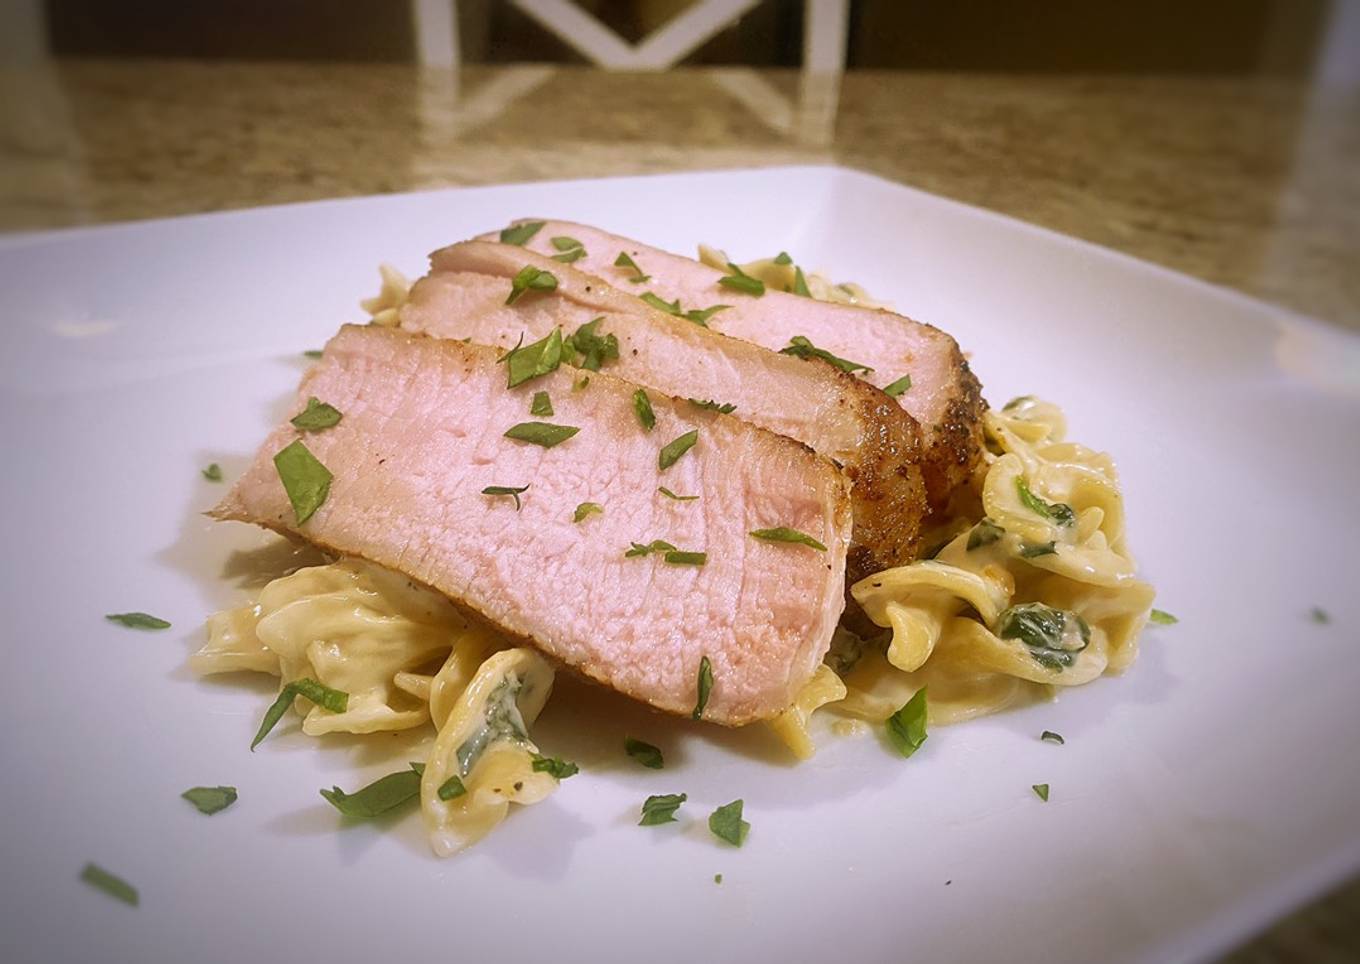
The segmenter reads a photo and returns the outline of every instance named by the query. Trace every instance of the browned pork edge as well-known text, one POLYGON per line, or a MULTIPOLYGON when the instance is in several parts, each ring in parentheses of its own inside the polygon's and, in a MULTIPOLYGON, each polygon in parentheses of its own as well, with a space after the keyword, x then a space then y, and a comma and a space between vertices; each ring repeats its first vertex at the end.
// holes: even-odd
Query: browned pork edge
POLYGON ((881 390, 831 366, 775 353, 653 308, 641 300, 573 267, 515 246, 485 242, 461 242, 431 254, 431 273, 417 282, 400 314, 402 329, 508 349, 519 341, 534 342, 561 326, 566 335, 584 322, 600 318, 600 332, 616 335, 620 345, 619 358, 605 366, 612 374, 673 396, 696 395, 736 404, 735 416, 800 441, 841 464, 851 481, 855 528, 847 563, 849 581, 916 559, 921 525, 926 509, 919 429, 914 419, 881 390), (552 273, 558 282, 554 291, 505 304, 513 276, 527 265, 552 273))
POLYGON ((212 516, 262 525, 341 555, 355 555, 405 574, 587 676, 668 712, 686 714, 694 707, 700 658, 710 657, 715 684, 703 718, 731 726, 770 717, 788 706, 824 656, 843 604, 844 564, 851 523, 847 481, 831 463, 799 444, 736 419, 657 396, 655 431, 644 432, 632 410, 633 384, 597 372, 583 388, 567 367, 510 390, 494 350, 373 327, 345 326, 303 380, 292 411, 314 395, 341 409, 341 422, 325 431, 301 433, 285 420, 272 433, 212 516), (329 497, 307 522, 297 524, 273 462, 274 454, 298 439, 333 473, 329 497), (557 423, 579 426, 580 434, 548 449, 503 438, 505 427, 527 419, 528 401, 537 389, 552 393, 557 423), (711 553, 703 567, 667 564, 657 556, 625 558, 629 542, 665 538, 684 549, 711 553), (799 528, 826 543, 827 552, 752 539, 747 530, 781 524, 799 528), (659 448, 688 429, 699 429, 699 444, 664 472, 656 465, 659 448), (485 486, 532 483, 520 506, 483 490, 485 486), (572 509, 585 500, 603 503, 605 512, 576 524, 572 509), (678 504, 657 494, 658 482, 701 498, 678 504))

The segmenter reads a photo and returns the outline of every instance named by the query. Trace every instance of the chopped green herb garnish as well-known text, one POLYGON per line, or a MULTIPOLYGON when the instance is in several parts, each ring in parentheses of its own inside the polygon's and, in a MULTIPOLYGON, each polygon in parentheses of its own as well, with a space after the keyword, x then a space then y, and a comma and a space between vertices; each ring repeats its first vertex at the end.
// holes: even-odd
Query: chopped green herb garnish
POLYGON ((891 741, 903 757, 910 758, 927 739, 927 687, 921 687, 909 701, 887 719, 886 724, 887 732, 891 741))
POLYGON ((866 365, 840 358, 827 351, 817 348, 809 339, 801 335, 795 335, 790 340, 790 345, 779 352, 804 359, 818 358, 829 363, 841 370, 850 373, 858 371, 870 372, 875 370, 866 365))
POLYGON ((413 768, 389 774, 349 795, 336 785, 329 790, 321 789, 320 794, 344 816, 359 819, 368 819, 378 816, 417 798, 420 791, 421 773, 413 768))
POLYGON ((294 511, 296 524, 303 525, 326 500, 333 477, 330 471, 314 457, 301 440, 296 440, 274 455, 273 462, 294 511))
POLYGON ((708 822, 710 830, 715 836, 739 848, 749 834, 750 824, 742 819, 743 800, 738 799, 716 809, 710 816, 708 822))
POLYGON ((228 786, 219 786, 215 787, 195 787, 185 791, 180 795, 191 803, 203 814, 211 815, 225 809, 237 800, 238 794, 236 788, 228 786))
POLYGON ((675 302, 668 302, 651 292, 647 292, 639 296, 640 299, 652 307, 676 316, 683 316, 678 298, 675 302))
POLYGON ((1073 612, 1052 608, 1036 601, 1009 607, 998 616, 995 632, 1001 639, 1019 639, 1028 649, 1035 661, 1048 668, 1059 671, 1074 664, 1079 653, 1090 644, 1090 627, 1081 616, 1073 612))
POLYGON ((1023 543, 1019 551, 1019 555, 1023 558, 1029 559, 1051 554, 1056 554, 1056 545, 1055 541, 1050 541, 1046 543, 1023 543))
POLYGON ((1057 524, 1065 527, 1072 526, 1075 522, 1075 514, 1071 507, 1064 503, 1047 503, 1032 492, 1023 476, 1016 476, 1016 488, 1020 498, 1026 507, 1037 514, 1053 521, 1057 524))
POLYGON ((782 251, 773 259, 775 264, 782 265, 788 265, 793 263, 791 256, 786 251, 782 251))
POLYGON ((556 236, 551 239, 551 243, 554 248, 559 251, 567 251, 576 248, 583 247, 583 243, 577 239, 566 236, 556 236))
POLYGON ((598 327, 605 318, 601 316, 579 327, 573 335, 563 342, 573 352, 582 356, 578 367, 591 371, 598 371, 604 361, 619 359, 619 344, 616 336, 612 333, 601 335, 597 333, 598 327))
POLYGON ((651 769, 662 769, 664 765, 663 755, 659 748, 649 743, 630 737, 626 737, 624 743, 625 753, 644 767, 651 769))
POLYGON ((882 389, 887 395, 895 398, 899 397, 904 393, 911 388, 912 382, 910 374, 907 374, 889 384, 882 389))
POLYGON ((687 495, 683 496, 675 493, 667 487, 662 486, 657 489, 661 494, 675 501, 692 501, 701 498, 697 495, 687 495))
POLYGON ((645 274, 633 259, 625 252, 620 252, 614 263, 615 266, 627 268, 633 271, 634 275, 627 279, 632 283, 636 284, 645 282, 650 280, 650 276, 645 274))
POLYGON ((970 551, 996 543, 1004 534, 1004 529, 985 517, 970 530, 965 550, 970 551))
POLYGON ((732 403, 720 403, 714 400, 702 400, 690 397, 686 399, 692 404, 699 408, 718 412, 721 414, 729 414, 735 411, 736 405, 732 403))
POLYGON ((579 427, 565 426, 542 422, 525 422, 514 425, 504 433, 504 437, 526 442, 547 448, 551 448, 572 437, 580 431, 579 427))
POLYGON ((1331 622, 1330 615, 1323 608, 1314 606, 1310 611, 1310 618, 1315 623, 1325 625, 1331 622))
POLYGON ((576 507, 573 516, 573 523, 580 523, 590 515, 594 513, 603 513, 603 508, 600 504, 592 502, 583 502, 576 507))
POLYGON ((307 350, 302 353, 304 357, 315 360, 316 359, 320 359, 323 355, 323 350, 307 350))
POLYGON ((648 796, 642 805, 639 826, 652 826, 676 821, 674 815, 676 811, 687 799, 687 793, 648 796))
POLYGON ((1051 742, 1060 745, 1065 745, 1065 740, 1061 735, 1053 731, 1045 730, 1041 733, 1041 741, 1051 742))
POLYGON ((219 463, 212 463, 201 471, 202 476, 209 481, 218 482, 223 479, 223 473, 219 463))
POLYGON ((782 526, 770 528, 754 530, 749 533, 752 537, 766 541, 802 544, 823 552, 827 551, 827 547, 815 538, 798 530, 782 526))
POLYGON ((554 415, 554 410, 548 392, 540 390, 535 392, 533 396, 530 408, 530 414, 537 417, 550 417, 554 415))
POLYGON ((106 614, 105 619, 129 628, 151 630, 160 630, 172 627, 171 623, 158 617, 142 612, 126 612, 128 613, 106 614))
POLYGON ((309 397, 305 410, 290 420, 291 424, 304 431, 315 432, 329 428, 339 423, 343 414, 333 406, 313 396, 309 397))
POLYGON ((801 296, 811 298, 812 296, 807 284, 804 274, 801 267, 795 267, 795 277, 793 289, 793 294, 801 296))
POLYGON ((460 777, 456 773, 441 784, 437 790, 437 796, 442 801, 449 801, 465 795, 467 791, 460 777))
POLYGON ((1032 790, 1042 801, 1047 802, 1049 801, 1050 790, 1049 783, 1032 785, 1032 790))
POLYGON ((650 431, 655 427, 656 419, 646 391, 640 388, 633 394, 633 406, 639 420, 645 430, 650 431))
POLYGON ((551 239, 551 243, 555 249, 562 253, 552 256, 553 260, 565 263, 572 263, 586 256, 587 253, 583 245, 579 240, 565 236, 558 236, 551 239))
POLYGON ((662 448, 659 453, 658 464, 660 470, 666 470, 674 464, 691 448, 696 444, 698 437, 698 430, 696 429, 683 434, 662 448))
POLYGON ((1153 623, 1161 625, 1172 625, 1178 623, 1178 618, 1172 614, 1155 608, 1150 611, 1149 620, 1153 623))
POLYGON ((707 556, 706 552, 700 552, 676 550, 669 550, 664 553, 663 561, 669 564, 702 566, 706 564, 707 556))
POLYGON ((721 885, 723 881, 723 875, 724 874, 720 873, 715 874, 713 879, 715 884, 721 885))
POLYGON ((139 896, 137 890, 125 880, 92 863, 87 863, 81 872, 80 880, 102 891, 108 895, 133 906, 139 906, 139 896))
POLYGON ((523 246, 546 225, 545 221, 531 221, 509 226, 500 232, 500 243, 523 246))
POLYGON ((252 752, 280 720, 296 696, 301 696, 326 709, 338 713, 345 712, 348 706, 348 694, 325 686, 309 678, 303 678, 288 683, 283 687, 274 703, 269 707, 250 746, 252 752))
POLYGON ((732 273, 719 279, 718 285, 755 296, 762 296, 765 292, 765 286, 763 282, 746 274, 738 265, 729 262, 727 266, 732 273))
POLYGON ((555 758, 551 758, 536 754, 532 761, 532 771, 537 772, 546 772, 555 779, 559 781, 569 778, 579 772, 579 767, 574 763, 555 758))
POLYGON ((695 707, 692 713, 692 720, 701 720, 703 711, 707 705, 714 681, 711 663, 708 656, 704 655, 700 661, 697 677, 697 698, 695 707))
POLYGON ((516 511, 520 511, 521 507, 521 502, 519 495, 527 490, 530 486, 527 484, 520 487, 502 486, 492 485, 481 490, 481 494, 493 496, 509 496, 513 498, 516 511))
POLYGON ((521 298, 528 291, 546 292, 555 290, 558 283, 557 277, 550 272, 526 264, 513 278, 510 293, 505 301, 505 305, 511 305, 521 298))
POLYGON ((688 320, 696 324, 706 327, 709 319, 715 314, 720 311, 729 309, 732 306, 724 304, 718 304, 705 309, 692 309, 684 312, 684 317, 688 320))
POLYGON ((634 542, 630 543, 631 548, 625 552, 624 558, 644 557, 653 553, 662 553, 676 550, 675 546, 663 540, 655 540, 647 544, 634 542))

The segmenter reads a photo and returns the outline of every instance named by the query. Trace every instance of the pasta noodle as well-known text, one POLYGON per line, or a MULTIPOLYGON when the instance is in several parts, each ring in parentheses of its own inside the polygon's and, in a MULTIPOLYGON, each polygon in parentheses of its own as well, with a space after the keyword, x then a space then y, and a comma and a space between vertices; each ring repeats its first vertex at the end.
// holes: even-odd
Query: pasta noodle
MULTIPOLYGON (((817 300, 875 308, 888 308, 887 303, 874 300, 861 286, 853 282, 833 283, 823 275, 814 272, 804 276, 804 282, 811 297, 817 300)), ((772 258, 765 258, 739 265, 742 272, 761 281, 773 290, 794 292, 799 270, 791 260, 783 261, 772 258)), ((699 260, 710 267, 728 270, 731 263, 725 252, 701 243, 698 247, 699 260)))

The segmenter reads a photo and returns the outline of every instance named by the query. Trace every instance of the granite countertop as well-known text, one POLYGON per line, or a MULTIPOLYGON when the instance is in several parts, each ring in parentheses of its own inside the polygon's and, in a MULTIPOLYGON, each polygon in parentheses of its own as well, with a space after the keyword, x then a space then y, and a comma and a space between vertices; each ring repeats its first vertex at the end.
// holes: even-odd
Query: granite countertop
MULTIPOLYGON (((1354 329, 1360 323, 1360 91, 1320 92, 1271 79, 1084 77, 856 72, 835 81, 781 70, 683 69, 660 75, 620 75, 582 68, 527 66, 466 69, 458 76, 393 65, 61 61, 0 72, 0 230, 37 229, 444 186, 791 163, 839 163, 1045 226, 1354 329)), ((1235 963, 1360 958, 1360 881, 1280 924, 1232 956, 1235 963)))
POLYGON ((788 163, 836 162, 1037 223, 1350 328, 1360 323, 1360 93, 1315 93, 1295 83, 1268 79, 1144 78, 854 72, 836 82, 775 70, 685 69, 657 75, 621 75, 583 68, 528 66, 467 69, 459 76, 404 66, 119 61, 56 63, 0 72, 0 229, 42 228, 441 186, 788 163))

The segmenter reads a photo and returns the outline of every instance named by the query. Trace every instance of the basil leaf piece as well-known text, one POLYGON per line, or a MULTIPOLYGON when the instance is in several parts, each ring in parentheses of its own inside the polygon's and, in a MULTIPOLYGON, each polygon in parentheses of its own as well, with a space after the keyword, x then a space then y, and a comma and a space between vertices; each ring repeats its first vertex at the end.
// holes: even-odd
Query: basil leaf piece
POLYGON ((594 513, 603 513, 603 508, 600 504, 592 502, 583 502, 576 507, 573 516, 573 523, 580 523, 590 515, 594 513))
POLYGON ((673 794, 653 795, 646 798, 641 809, 641 819, 638 826, 653 826, 676 821, 674 814, 687 799, 687 793, 673 794))
POLYGON ((509 496, 513 498, 516 512, 520 511, 521 505, 521 501, 519 495, 527 490, 531 486, 527 484, 521 487, 501 486, 489 486, 481 490, 481 494, 493 496, 509 496))
POLYGON ((1329 624, 1331 620, 1329 613, 1320 607, 1314 606, 1310 611, 1310 619, 1315 623, 1323 625, 1329 624))
POLYGON ((927 739, 927 723, 928 719, 927 698, 927 687, 922 687, 914 696, 886 721, 887 732, 891 741, 904 758, 910 758, 927 739))
POLYGON ((795 277, 793 289, 793 294, 801 296, 811 298, 812 296, 807 284, 801 267, 795 267, 795 277))
POLYGON ((303 525, 326 500, 333 477, 331 472, 308 450, 301 440, 296 440, 274 455, 273 459, 276 469, 295 514, 296 525, 303 525))
POLYGON ((678 298, 675 302, 668 302, 651 292, 647 292, 639 296, 640 299, 652 307, 676 316, 683 316, 678 298))
POLYGON ((717 312, 731 308, 732 306, 724 304, 718 304, 705 309, 692 309, 685 312, 683 316, 688 320, 703 327, 708 327, 707 322, 717 312))
POLYGON ((645 274, 633 259, 625 252, 620 252, 614 263, 615 266, 627 268, 633 271, 634 275, 627 279, 632 283, 636 284, 645 282, 650 280, 650 276, 645 274))
POLYGON ((574 763, 555 758, 551 758, 536 754, 532 761, 532 771, 537 772, 546 772, 555 779, 559 781, 569 778, 579 772, 579 767, 574 763))
POLYGON ((507 362, 508 375, 507 388, 513 388, 523 383, 550 373, 558 368, 562 359, 564 344, 561 329, 555 328, 547 336, 533 343, 523 346, 519 344, 501 359, 507 362))
POLYGON ((533 397, 530 408, 530 414, 539 417, 549 417, 554 415, 554 411, 549 394, 545 391, 536 391, 533 397))
POLYGON ((80 875, 80 880, 102 891, 110 896, 134 907, 139 905, 139 895, 137 890, 126 881, 93 863, 86 863, 80 875))
POLYGON ((526 442, 546 448, 551 448, 572 437, 580 431, 579 427, 565 426, 542 422, 525 422, 514 425, 504 433, 504 437, 526 442))
POLYGON ((339 423, 342 417, 342 413, 330 404, 321 401, 314 396, 310 396, 305 409, 290 420, 291 424, 303 431, 315 432, 329 428, 339 423))
POLYGON ((451 776, 438 788, 437 793, 438 798, 442 801, 448 801, 465 795, 467 791, 459 776, 456 774, 451 776))
POLYGON ((998 616, 995 633, 1002 639, 1018 639, 1027 647, 1032 658, 1041 665, 1059 671, 1074 664, 1078 654, 1090 644, 1090 627, 1081 616, 1073 612, 1053 608, 1037 602, 1030 602, 1009 607, 998 616))
POLYGON ((899 397, 904 393, 911 388, 912 382, 910 374, 907 374, 889 384, 881 390, 886 394, 895 398, 899 397))
POLYGON ((1059 734, 1053 731, 1044 730, 1039 738, 1043 741, 1055 743, 1059 745, 1065 745, 1065 739, 1059 734))
POLYGON ((749 533, 752 537, 766 541, 802 544, 823 552, 827 551, 827 547, 815 538, 798 530, 782 526, 771 528, 754 530, 749 533))
POLYGON ((500 243, 523 246, 539 232, 545 225, 546 221, 531 221, 509 226, 502 230, 499 237, 500 243))
POLYGON ((1029 543, 1023 543, 1019 551, 1019 555, 1023 558, 1029 559, 1050 554, 1056 554, 1056 544, 1053 540, 1048 542, 1039 544, 1029 543))
POLYGON ((203 814, 210 815, 217 813, 225 809, 237 800, 238 794, 236 788, 228 786, 206 787, 201 786, 188 789, 182 793, 181 797, 189 801, 203 814))
POLYGON ((985 517, 970 530, 966 546, 966 551, 971 551, 997 542, 1004 534, 1004 529, 985 517))
POLYGON ((790 344, 785 348, 780 350, 781 354, 790 355, 804 359, 818 358, 831 364, 844 372, 853 373, 857 371, 872 372, 874 369, 866 365, 840 358, 827 351, 817 348, 809 339, 801 335, 795 335, 790 340, 790 344))
POLYGON ((348 694, 325 686, 310 678, 303 678, 289 683, 283 687, 275 701, 267 711, 250 746, 252 752, 280 720, 295 697, 302 696, 330 711, 339 713, 347 710, 348 694))
POLYGON ((555 236, 550 239, 552 246, 558 251, 564 253, 553 257, 557 260, 569 260, 573 261, 585 256, 586 252, 582 242, 577 239, 567 236, 555 236))
POLYGON ((707 556, 706 552, 701 552, 674 550, 664 552, 663 562, 676 565, 692 565, 701 567, 706 564, 707 556))
POLYGON ((722 414, 731 414, 736 408, 735 404, 731 403, 719 403, 714 400, 702 400, 690 397, 686 400, 700 409, 716 411, 722 414))
POLYGON ((649 743, 630 737, 626 737, 624 743, 625 752, 642 766, 651 769, 664 769, 663 755, 659 748, 649 743))
POLYGON ((696 444, 698 437, 698 430, 696 429, 683 434, 662 448, 658 456, 658 465, 660 470, 665 470, 673 465, 690 449, 696 444))
POLYGON ((302 353, 304 357, 315 360, 316 359, 320 359, 323 355, 323 350, 306 350, 302 353))
POLYGON ((1064 503, 1047 503, 1032 492, 1023 476, 1016 476, 1016 489, 1023 504, 1032 511, 1043 517, 1051 520, 1062 527, 1069 527, 1075 524, 1075 514, 1071 507, 1064 503))
POLYGON ((601 316, 579 327, 574 334, 564 341, 564 345, 583 357, 578 367, 591 371, 598 371, 604 361, 619 359, 619 344, 616 336, 611 333, 600 335, 596 329, 605 319, 601 316))
POLYGON ((692 720, 700 720, 709 699, 714 681, 710 659, 705 654, 700 661, 697 677, 697 698, 695 707, 692 713, 692 720))
POLYGON ((1150 611, 1149 617, 1149 621, 1155 624, 1164 625, 1173 625, 1179 622, 1178 618, 1172 614, 1155 608, 1150 611))
POLYGON ((1032 789, 1037 796, 1044 802, 1049 802, 1050 790, 1049 784, 1041 784, 1033 785, 1032 789))
POLYGON ((552 260, 563 263, 570 264, 575 262, 585 257, 587 253, 583 246, 567 250, 563 253, 551 256, 552 260))
POLYGON ((550 272, 526 264, 512 279, 511 290, 505 302, 506 306, 513 304, 529 291, 547 292, 555 290, 558 283, 557 277, 550 272))
POLYGON ((640 422, 646 431, 650 431, 655 427, 656 419, 649 398, 644 390, 640 388, 633 394, 633 401, 634 409, 640 422))
POLYGON ((773 260, 775 264, 782 265, 788 265, 793 263, 791 256, 786 251, 780 251, 778 255, 773 260))
POLYGON ((319 791, 322 796, 344 816, 361 820, 376 817, 417 798, 420 791, 421 774, 412 769, 407 769, 384 776, 351 794, 347 793, 337 786, 319 791))
POLYGON ((223 477, 223 473, 219 464, 214 462, 205 468, 201 470, 201 474, 206 480, 214 482, 222 481, 223 477))
POLYGON ((732 273, 719 279, 718 285, 759 297, 765 293, 765 286, 763 282, 746 274, 738 265, 729 262, 727 266, 732 273))
POLYGON ((738 799, 716 809, 710 816, 708 822, 710 830, 715 836, 739 848, 749 834, 750 824, 742 819, 743 799, 738 799))
POLYGON ((697 500, 701 497, 697 495, 687 495, 683 496, 675 493, 666 487, 662 486, 657 489, 661 494, 675 501, 690 501, 697 500))
POLYGON ((167 621, 143 612, 127 612, 129 613, 105 614, 106 620, 114 622, 126 627, 147 630, 160 630, 172 627, 171 623, 167 621))
POLYGON ((644 557, 653 553, 661 552, 676 551, 675 546, 663 540, 655 540, 648 544, 630 542, 631 548, 625 552, 624 558, 644 557))

